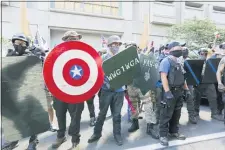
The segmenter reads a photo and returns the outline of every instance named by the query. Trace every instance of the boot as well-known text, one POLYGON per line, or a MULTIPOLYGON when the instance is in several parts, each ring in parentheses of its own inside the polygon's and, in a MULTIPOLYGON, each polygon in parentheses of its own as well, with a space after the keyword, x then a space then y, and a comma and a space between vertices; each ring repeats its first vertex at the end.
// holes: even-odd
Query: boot
POLYGON ((123 145, 123 141, 121 135, 122 134, 115 134, 114 137, 115 140, 117 145, 119 146, 123 145))
POLYGON ((139 123, 138 119, 134 119, 133 118, 132 123, 129 129, 128 128, 128 132, 133 132, 139 129, 139 123))
POLYGON ((178 140, 185 140, 187 138, 185 136, 179 133, 170 133, 170 135, 169 133, 170 137, 175 138, 178 140))
POLYGON ((66 141, 66 137, 62 137, 64 138, 57 138, 55 142, 52 144, 52 148, 55 149, 59 147, 60 145, 66 141))
POLYGON ((15 142, 6 143, 2 146, 2 150, 11 150, 17 147, 18 147, 18 142, 20 141, 13 141, 15 142))
POLYGON ((194 116, 189 116, 189 122, 192 124, 197 124, 197 118, 194 116))
POLYGON ((90 117, 90 125, 91 127, 95 126, 96 120, 95 116, 94 118, 93 116, 91 119, 90 117))
POLYGON ((74 143, 73 141, 72 146, 72 147, 67 150, 76 150, 77 146, 78 148, 79 142, 76 142, 74 143))
POLYGON ((34 141, 29 143, 28 148, 25 150, 36 150, 36 147, 39 142, 38 140, 34 140, 34 141))
POLYGON ((219 121, 224 121, 224 120, 223 116, 218 114, 213 114, 215 115, 211 115, 211 119, 212 118, 219 121))
POLYGON ((152 124, 148 123, 147 126, 147 134, 152 136, 152 138, 157 139, 159 139, 158 125, 156 124, 152 124))
POLYGON ((94 134, 89 138, 88 143, 92 143, 100 139, 101 137, 101 135, 98 135, 94 134))
POLYGON ((169 145, 168 140, 168 138, 166 137, 160 137, 160 144, 164 146, 168 146, 169 145))

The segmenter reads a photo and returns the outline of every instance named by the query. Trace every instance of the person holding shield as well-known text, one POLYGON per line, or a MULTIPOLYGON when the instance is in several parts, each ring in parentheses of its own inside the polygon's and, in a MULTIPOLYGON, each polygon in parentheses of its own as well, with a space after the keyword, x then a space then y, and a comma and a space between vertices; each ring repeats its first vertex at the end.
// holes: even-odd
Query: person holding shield
MULTIPOLYGON (((71 104, 63 102, 59 100, 54 97, 53 107, 55 108, 57 120, 58 120, 58 126, 59 128, 57 132, 57 137, 56 141, 52 144, 52 148, 57 148, 63 143, 66 141, 65 133, 66 131, 66 115, 67 111, 69 111, 71 118, 71 122, 69 128, 69 135, 73 136, 72 137, 71 141, 72 143, 72 148, 71 146, 70 150, 77 148, 77 147, 80 142, 80 128, 81 116, 84 109, 84 102, 76 104, 71 104)), ((62 39, 64 41, 77 41, 81 39, 83 37, 75 31, 67 31, 64 35, 62 39)), ((94 125, 95 119, 94 105, 93 102, 94 97, 91 98, 91 99, 87 101, 88 107, 90 112, 91 120, 90 125, 94 125)))
MULTIPOLYGON (((29 49, 28 51, 29 45, 29 39, 24 34, 20 33, 18 34, 13 35, 12 39, 13 49, 8 49, 8 53, 7 53, 6 57, 10 57, 12 56, 16 57, 23 56, 38 56, 32 52, 29 49)), ((38 135, 32 135, 29 140, 29 144, 27 148, 27 150, 36 150, 36 147, 39 142, 37 136, 38 135)), ((9 142, 5 144, 2 148, 4 150, 11 150, 18 146, 19 141, 12 141, 14 142, 9 142)), ((2 103, 2 108, 4 108, 4 104, 5 102, 3 98, 2 103)), ((5 131, 6 132, 11 132, 9 131, 5 131)), ((4 132, 4 128, 3 130, 4 132)), ((4 117, 4 114, 3 115, 4 117)))
MULTIPOLYGON (((95 113, 94 100, 95 96, 92 97, 92 98, 86 101, 86 103, 88 107, 90 118, 90 126, 94 126, 96 121, 95 113)), ((63 38, 61 39, 64 41, 77 41, 81 40, 82 36, 82 35, 79 34, 75 31, 69 31, 65 33, 63 38)))
MULTIPOLYGON (((222 100, 224 104, 224 109, 225 107, 225 85, 224 87, 225 81, 225 68, 224 70, 225 66, 225 55, 223 52, 223 57, 220 61, 219 66, 218 64, 218 69, 216 75, 217 75, 218 87, 219 92, 223 93, 222 94, 222 100)), ((220 49, 224 51, 225 51, 225 41, 224 43, 220 45, 220 49)), ((224 126, 225 124, 225 108, 224 110, 224 126)))
MULTIPOLYGON (((104 82, 104 83, 101 89, 101 93, 99 101, 100 103, 100 111, 94 128, 94 132, 93 134, 88 141, 88 143, 91 143, 98 140, 102 135, 102 129, 106 116, 109 107, 111 108, 111 112, 113 117, 113 132, 114 138, 116 142, 119 146, 123 144, 122 138, 121 135, 121 110, 123 105, 124 97, 124 92, 125 88, 123 87, 122 87, 118 89, 114 89, 110 88, 110 85, 108 80, 106 76, 105 75, 104 82)), ((103 61, 108 59, 112 57, 118 53, 120 48, 122 44, 121 40, 119 36, 113 35, 108 38, 108 42, 107 45, 109 49, 106 54, 102 56, 103 60, 103 61)))

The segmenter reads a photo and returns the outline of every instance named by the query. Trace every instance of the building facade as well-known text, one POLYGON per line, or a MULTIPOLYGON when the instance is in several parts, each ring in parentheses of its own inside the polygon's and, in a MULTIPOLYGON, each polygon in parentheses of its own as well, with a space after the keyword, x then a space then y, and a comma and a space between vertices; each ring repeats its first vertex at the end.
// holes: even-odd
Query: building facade
MULTIPOLYGON (((60 1, 55 0, 50 2, 36 2, 38 1, 30 2, 26 2, 27 10, 27 17, 32 36, 34 36, 38 28, 40 33, 49 44, 49 47, 52 48, 61 42, 61 39, 65 31, 72 29, 83 35, 83 41, 88 43, 98 50, 101 48, 101 35, 107 37, 113 34, 121 36, 123 41, 134 41, 140 44, 140 39, 144 26, 144 15, 149 13, 149 28, 150 26, 149 40, 154 41, 154 45, 158 46, 158 45, 166 42, 167 40, 168 29, 173 25, 182 23, 184 21, 195 17, 201 19, 208 18, 215 22, 218 27, 225 28, 225 2, 203 2, 205 1, 191 2, 162 1, 156 0, 151 2, 137 1, 132 2, 124 0, 123 2, 111 2, 106 0, 103 2, 90 2, 80 1, 73 2, 68 0, 60 1)), ((6 38, 11 38, 14 33, 21 32, 20 22, 20 2, 9 2, 2 2, 2 36, 6 38)))

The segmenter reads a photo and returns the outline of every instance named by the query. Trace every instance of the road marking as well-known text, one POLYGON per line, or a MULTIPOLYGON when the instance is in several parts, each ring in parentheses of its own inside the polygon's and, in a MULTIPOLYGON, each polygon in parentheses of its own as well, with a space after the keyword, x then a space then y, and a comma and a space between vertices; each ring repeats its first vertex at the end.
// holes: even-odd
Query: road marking
MULTIPOLYGON (((187 139, 182 141, 183 140, 174 140, 169 142, 169 146, 167 147, 170 147, 182 145, 186 145, 191 143, 195 143, 203 141, 211 140, 214 139, 221 138, 225 137, 225 132, 220 132, 218 133, 209 134, 205 135, 199 136, 188 138, 187 139)), ((162 146, 159 142, 158 144, 154 144, 145 146, 137 147, 129 149, 125 149, 128 150, 147 150, 145 149, 151 150, 155 150, 165 148, 165 146, 162 146)))

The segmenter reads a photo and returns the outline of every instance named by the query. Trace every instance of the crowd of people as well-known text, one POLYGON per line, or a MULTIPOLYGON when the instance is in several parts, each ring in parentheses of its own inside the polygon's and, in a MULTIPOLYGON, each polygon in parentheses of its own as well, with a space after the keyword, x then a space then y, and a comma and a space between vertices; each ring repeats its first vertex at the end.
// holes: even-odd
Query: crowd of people
MULTIPOLYGON (((156 82, 155 90, 151 90, 144 95, 142 94, 140 89, 136 87, 132 84, 126 85, 118 89, 112 89, 110 86, 109 81, 105 76, 103 85, 98 94, 99 100, 99 113, 97 117, 95 114, 94 100, 95 96, 83 103, 74 104, 70 104, 60 101, 51 94, 45 85, 48 108, 50 126, 50 130, 54 132, 57 131, 57 135, 55 142, 52 144, 52 148, 57 148, 66 141, 66 115, 68 110, 71 120, 68 133, 72 137, 71 144, 71 150, 76 148, 80 142, 80 130, 81 116, 84 109, 84 103, 87 103, 88 108, 90 115, 90 126, 94 126, 93 135, 88 139, 88 143, 92 143, 100 139, 102 135, 102 131, 108 109, 110 106, 113 124, 113 133, 116 144, 120 146, 123 145, 123 140, 121 134, 121 111, 124 101, 124 97, 126 97, 130 100, 129 107, 133 107, 131 119, 132 118, 131 125, 127 132, 136 132, 139 128, 139 115, 141 111, 140 105, 144 104, 146 127, 146 133, 150 135, 155 139, 159 139, 160 143, 165 146, 169 146, 168 137, 172 137, 181 140, 185 140, 187 138, 179 132, 179 122, 181 115, 181 110, 184 100, 187 102, 187 108, 189 116, 189 122, 193 124, 197 124, 199 117, 201 98, 205 92, 211 111, 211 118, 225 123, 225 114, 222 113, 225 103, 225 86, 223 85, 225 78, 223 78, 225 63, 225 43, 221 44, 220 47, 221 53, 217 53, 212 47, 201 49, 199 52, 199 59, 222 58, 218 67, 217 76, 218 84, 187 85, 184 74, 185 74, 185 70, 183 68, 185 59, 188 59, 189 51, 185 44, 174 41, 161 48, 157 55, 153 48, 146 52, 142 50, 133 42, 129 42, 125 43, 125 48, 132 46, 137 47, 137 54, 156 55, 158 59, 159 67, 160 80, 156 82), (53 121, 54 111, 57 117, 58 129, 54 129, 53 121)), ((44 61, 46 51, 39 47, 30 47, 28 38, 23 34, 17 34, 12 37, 12 43, 15 49, 9 49, 8 52, 7 57, 14 56, 25 56, 36 55, 44 61)), ((98 53, 102 56, 103 61, 108 59, 120 52, 120 47, 123 44, 119 36, 114 35, 109 37, 107 43, 108 49, 98 53)), ((63 41, 76 41, 81 40, 82 36, 75 31, 67 31, 62 38, 63 41)), ((32 135, 30 138, 27 150, 35 150, 38 143, 37 135, 32 135)), ((2 149, 7 150, 11 150, 18 146, 18 141, 12 141, 5 143, 2 149)), ((3 130, 3 132, 10 132, 3 130)))

